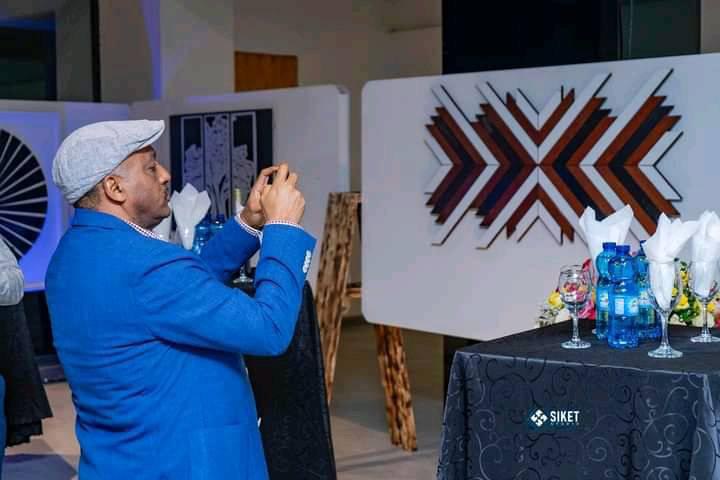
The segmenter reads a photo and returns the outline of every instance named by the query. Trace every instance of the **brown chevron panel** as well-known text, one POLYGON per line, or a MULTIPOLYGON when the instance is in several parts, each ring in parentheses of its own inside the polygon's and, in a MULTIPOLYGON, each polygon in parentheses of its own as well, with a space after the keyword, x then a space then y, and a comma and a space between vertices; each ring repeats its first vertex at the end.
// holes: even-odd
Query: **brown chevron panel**
POLYGON ((532 165, 536 164, 530 155, 520 143, 515 136, 490 104, 483 104, 483 109, 487 117, 492 123, 501 133, 503 137, 510 145, 517 156, 523 164, 532 165))
POLYGON ((600 214, 604 217, 612 214, 614 210, 610 204, 590 180, 580 166, 571 166, 567 168, 572 172, 575 179, 580 183, 583 188, 592 198, 595 202, 600 214))
POLYGON ((512 162, 508 159, 503 151, 492 138, 483 125, 479 122, 473 122, 472 125, 478 135, 492 153, 499 163, 498 169, 493 174, 488 182, 476 197, 470 207, 478 210, 486 200, 488 196, 496 187, 500 180, 504 178, 507 173, 511 168, 512 162))
POLYGON ((538 194, 537 191, 539 187, 536 185, 513 213, 506 223, 506 230, 508 239, 516 230, 519 223, 538 198, 538 194))
POLYGON ((509 202, 525 181, 534 172, 535 168, 534 166, 524 166, 513 180, 507 189, 504 191, 495 205, 483 219, 480 225, 486 227, 492 224, 492 223, 501 212, 507 202, 509 202))
POLYGON ((541 166, 540 169, 548 178, 562 196, 568 203, 578 216, 581 215, 585 207, 567 186, 567 185, 560 177, 553 167, 541 166))
POLYGON ((614 121, 615 117, 606 117, 601 120, 585 141, 573 154, 568 162, 568 166, 575 166, 580 164, 582 160, 607 130, 614 121))
POLYGON ((482 172, 486 166, 485 162, 453 118, 444 108, 437 108, 438 115, 435 119, 436 123, 429 128, 431 133, 451 160, 453 164, 451 171, 444 179, 426 204, 434 206, 432 213, 437 214, 436 222, 442 224, 447 220, 477 178, 482 172), (443 132, 437 125, 443 124, 448 129, 443 132), (456 142, 455 146, 451 145, 449 136, 456 142), (461 153, 467 157, 463 160, 461 153))
POLYGON ((534 127, 517 105, 516 101, 512 95, 508 93, 506 96, 506 104, 511 114, 536 145, 539 145, 542 141, 540 132, 534 127))
POLYGON ((455 137, 460 143, 475 163, 479 166, 484 167, 486 164, 479 153, 472 145, 472 144, 465 134, 445 108, 438 108, 437 110, 442 120, 449 126, 455 137))
MULTIPOLYGON (((476 120, 467 122, 497 162, 494 172, 485 182, 467 208, 476 210, 482 228, 492 229, 482 240, 484 246, 490 245, 504 227, 508 237, 517 233, 518 225, 536 203, 540 202, 560 229, 563 238, 574 239, 574 224, 587 206, 592 206, 604 218, 615 210, 603 190, 591 180, 599 175, 620 200, 632 207, 637 220, 646 232, 653 233, 657 216, 661 212, 671 215, 678 214, 673 202, 663 196, 653 180, 639 164, 664 135, 675 127, 681 117, 670 115, 673 107, 662 105, 667 97, 650 94, 637 108, 629 122, 612 138, 608 138, 611 126, 617 119, 605 105, 606 98, 597 96, 600 90, 578 111, 570 113, 575 100, 575 90, 570 90, 555 108, 549 118, 536 129, 537 117, 528 117, 511 94, 505 93, 505 100, 494 107, 488 103, 480 103, 481 111, 476 120), (543 158, 538 158, 539 148, 526 151, 523 145, 540 146, 562 122, 568 125, 543 158), (539 171, 543 173, 572 210, 562 211, 539 183, 539 171), (581 167, 583 161, 600 141, 609 142, 593 163, 581 167), (523 185, 532 186, 531 190, 510 213, 506 210, 523 185), (522 129, 514 133, 503 119, 511 116, 522 129), (503 226, 497 224, 501 215, 509 217, 503 226)), ((438 107, 428 131, 453 164, 428 201, 439 224, 445 224, 452 217, 454 223, 464 216, 453 214, 488 165, 458 123, 445 107, 438 107)), ((673 71, 669 71, 658 85, 658 75, 646 84, 657 90, 673 71)), ((442 103, 447 105, 448 90, 434 91, 442 103)), ((440 234, 446 237, 455 229, 456 223, 446 226, 440 234)), ((536 107, 528 115, 538 114, 536 107)), ((538 218, 529 221, 530 228, 538 218)), ((526 232, 519 232, 521 239, 526 232)))
POLYGON ((542 188, 538 186, 538 198, 561 228, 562 233, 571 241, 574 241, 574 229, 572 225, 562 213, 552 200, 542 188))
POLYGON ((603 178, 623 202, 631 206, 635 217, 638 221, 648 233, 654 232, 656 225, 655 220, 649 217, 642 207, 617 178, 608 166, 603 165, 599 166, 596 166, 596 168, 603 178))
POLYGON ((548 152, 546 156, 541 160, 540 164, 543 165, 552 164, 563 149, 565 149, 572 138, 574 138, 580 129, 588 120, 591 115, 604 103, 605 99, 601 98, 594 98, 583 108, 578 116, 569 126, 567 130, 563 133, 556 143, 548 152))
POLYGON ((536 145, 540 145, 547 137, 552 130, 559 122, 572 105, 575 98, 574 89, 571 89, 556 108, 544 124, 542 125, 540 130, 536 129, 527 118, 517 105, 515 98, 509 92, 506 96, 506 104, 511 114, 536 145))
POLYGON ((679 215, 679 213, 670 201, 666 200, 647 178, 639 167, 631 166, 624 168, 628 173, 650 199, 654 205, 667 215, 672 217, 679 215))
POLYGON ((668 131, 680 120, 681 116, 671 116, 667 115, 662 118, 654 127, 643 140, 636 150, 629 157, 625 163, 625 165, 632 166, 637 166, 651 149, 664 134, 668 131))
POLYGON ((476 168, 471 173, 471 175, 466 176, 456 190, 455 190, 445 206, 440 210, 437 222, 440 223, 444 223, 461 200, 470 188, 482 171, 482 168, 476 168))
POLYGON ((428 125, 427 128, 432 136, 433 136, 453 164, 453 166, 448 174, 443 180, 427 202, 426 205, 434 205, 454 181, 459 174, 462 163, 454 150, 449 144, 436 125, 428 125))
POLYGON ((643 105, 603 153, 595 164, 598 165, 608 165, 617 154, 622 147, 635 132, 638 128, 648 117, 653 110, 661 104, 665 97, 651 96, 643 105))
POLYGON ((541 127, 540 132, 540 143, 545 140, 552 130, 559 122, 572 105, 574 103, 575 97, 574 89, 571 89, 564 97, 561 102, 548 119, 541 127))

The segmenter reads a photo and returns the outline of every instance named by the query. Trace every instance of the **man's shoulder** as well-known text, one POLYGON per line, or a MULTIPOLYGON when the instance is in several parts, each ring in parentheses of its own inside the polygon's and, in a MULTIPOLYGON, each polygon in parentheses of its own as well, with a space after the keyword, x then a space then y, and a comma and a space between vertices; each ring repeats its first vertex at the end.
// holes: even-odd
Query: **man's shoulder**
POLYGON ((192 253, 175 244, 145 236, 133 230, 117 230, 87 229, 72 227, 62 238, 50 263, 74 264, 100 260, 119 269, 129 269, 159 262, 168 262, 185 258, 197 257, 192 253))

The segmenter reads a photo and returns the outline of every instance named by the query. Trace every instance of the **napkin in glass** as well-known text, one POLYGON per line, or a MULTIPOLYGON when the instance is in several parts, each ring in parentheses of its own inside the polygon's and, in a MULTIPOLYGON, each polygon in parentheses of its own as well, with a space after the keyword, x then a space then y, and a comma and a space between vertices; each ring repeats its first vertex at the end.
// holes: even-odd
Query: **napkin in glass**
POLYGON ((193 244, 196 225, 203 219, 212 204, 206 191, 199 192, 189 183, 185 185, 180 193, 174 192, 170 200, 170 203, 177 226, 178 234, 182 242, 184 248, 190 250, 193 244))
POLYGON ((693 281, 695 293, 702 298, 708 297, 713 283, 716 279, 717 263, 720 258, 720 219, 715 212, 705 211, 700 217, 697 231, 692 238, 692 243, 693 281))
POLYGON ((633 212, 631 206, 627 205, 626 206, 610 215, 601 221, 597 221, 594 209, 590 207, 586 208, 579 220, 579 227, 586 240, 593 267, 596 263, 597 256, 602 252, 602 244, 606 242, 613 242, 617 244, 624 244, 633 219, 633 212))
POLYGON ((650 281, 653 294, 659 306, 666 311, 670 309, 672 300, 672 291, 675 286, 675 266, 673 262, 685 245, 696 232, 699 226, 699 222, 695 221, 684 222, 679 219, 672 221, 663 213, 659 218, 656 232, 644 244, 643 248, 650 265, 650 281))

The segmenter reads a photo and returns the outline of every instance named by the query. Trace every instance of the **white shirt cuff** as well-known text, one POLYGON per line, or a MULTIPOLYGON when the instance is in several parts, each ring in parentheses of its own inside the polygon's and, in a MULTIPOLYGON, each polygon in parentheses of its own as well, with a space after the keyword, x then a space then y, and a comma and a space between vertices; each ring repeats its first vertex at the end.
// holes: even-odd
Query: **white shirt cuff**
POLYGON ((266 223, 265 226, 270 225, 283 225, 290 226, 304 230, 304 229, 301 225, 294 223, 286 221, 282 221, 278 220, 279 221, 271 221, 266 223))
POLYGON ((247 224, 241 217, 240 214, 242 210, 235 216, 235 220, 237 221, 241 228, 242 228, 248 233, 260 239, 261 237, 261 232, 247 224))

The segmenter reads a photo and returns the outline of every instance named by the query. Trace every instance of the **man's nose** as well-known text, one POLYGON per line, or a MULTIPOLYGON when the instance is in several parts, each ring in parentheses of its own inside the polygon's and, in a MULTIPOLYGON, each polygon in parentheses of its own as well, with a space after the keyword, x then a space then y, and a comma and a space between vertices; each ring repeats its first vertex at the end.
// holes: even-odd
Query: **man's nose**
POLYGON ((161 165, 160 166, 160 179, 161 183, 165 184, 169 182, 171 178, 171 176, 169 172, 166 168, 161 165))

